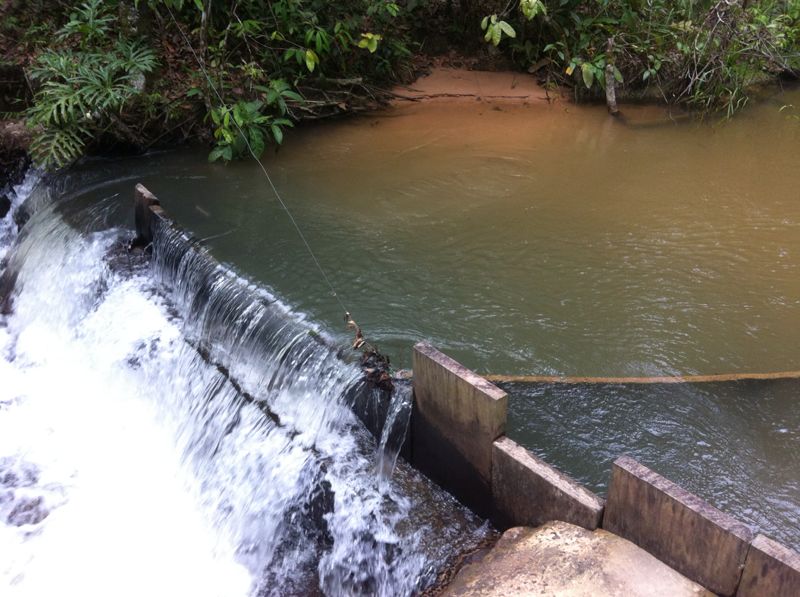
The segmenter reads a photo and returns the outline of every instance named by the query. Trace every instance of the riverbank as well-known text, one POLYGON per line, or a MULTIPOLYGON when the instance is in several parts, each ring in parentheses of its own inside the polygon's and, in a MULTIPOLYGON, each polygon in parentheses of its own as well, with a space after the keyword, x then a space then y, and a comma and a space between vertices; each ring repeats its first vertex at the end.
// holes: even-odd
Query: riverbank
POLYGON ((397 86, 390 92, 395 105, 410 102, 475 100, 480 101, 498 101, 525 105, 539 100, 550 101, 558 96, 551 96, 538 82, 535 77, 528 74, 511 71, 485 71, 443 66, 437 66, 418 78, 410 84, 397 86))
MULTIPOLYGON (((23 113, 34 141, 29 145, 37 162, 51 169, 66 166, 82 156, 144 150, 194 140, 208 144, 212 160, 230 161, 280 145, 296 123, 374 110, 393 99, 421 100, 425 92, 391 92, 392 85, 406 83, 435 65, 518 72, 517 80, 534 79, 550 96, 567 95, 577 102, 605 101, 614 114, 617 102, 635 98, 684 106, 703 114, 723 113, 729 116, 747 106, 754 85, 800 73, 800 13, 794 6, 765 1, 691 4, 677 8, 661 0, 648 4, 646 11, 634 2, 607 3, 461 2, 456 12, 451 2, 384 3, 347 0, 313 12, 302 3, 274 10, 258 4, 230 7, 203 2, 174 4, 89 1, 75 8, 68 3, 47 4, 34 13, 28 3, 11 0, 0 6, 0 72, 7 89, 0 90, 0 111, 23 113)), ((466 97, 458 86, 436 91, 435 97, 466 97)), ((467 95, 495 95, 479 90, 467 95)))

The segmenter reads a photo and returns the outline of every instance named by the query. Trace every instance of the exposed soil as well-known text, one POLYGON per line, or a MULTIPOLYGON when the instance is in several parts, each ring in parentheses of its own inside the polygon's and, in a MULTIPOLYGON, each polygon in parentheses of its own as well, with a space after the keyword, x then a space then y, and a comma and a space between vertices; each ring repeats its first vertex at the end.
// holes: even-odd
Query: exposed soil
POLYGON ((396 101, 411 101, 446 100, 451 101, 455 99, 506 101, 518 103, 549 99, 546 90, 539 85, 534 77, 528 74, 510 71, 492 71, 470 70, 445 66, 435 66, 430 72, 407 86, 398 86, 391 92, 396 101))

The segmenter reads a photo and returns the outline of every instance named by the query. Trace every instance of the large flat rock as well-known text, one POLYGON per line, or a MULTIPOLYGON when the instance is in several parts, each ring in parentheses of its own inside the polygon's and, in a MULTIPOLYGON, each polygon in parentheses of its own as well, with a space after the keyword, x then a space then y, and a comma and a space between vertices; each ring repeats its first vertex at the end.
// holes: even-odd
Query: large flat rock
POLYGON ((507 531, 492 550, 482 560, 464 567, 443 594, 453 596, 587 596, 655 597, 712 596, 713 594, 681 575, 629 541, 603 530, 590 531, 568 523, 555 521, 537 528, 517 527, 507 531))

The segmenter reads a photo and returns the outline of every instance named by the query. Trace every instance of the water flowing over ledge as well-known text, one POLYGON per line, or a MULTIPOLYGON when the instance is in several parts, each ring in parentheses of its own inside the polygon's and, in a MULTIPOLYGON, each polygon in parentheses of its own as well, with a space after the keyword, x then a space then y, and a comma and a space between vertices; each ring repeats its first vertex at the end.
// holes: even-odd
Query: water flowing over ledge
MULTIPOLYGON (((409 594, 430 584, 454 556, 478 543, 488 532, 475 517, 405 464, 388 480, 396 452, 381 450, 377 459, 375 442, 351 411, 351 393, 361 374, 357 366, 342 362, 335 348, 319 340, 309 323, 270 294, 208 258, 195 241, 169 225, 157 230, 151 264, 124 250, 131 233, 115 225, 131 204, 115 195, 87 206, 76 200, 49 202, 48 197, 68 198, 89 181, 60 181, 33 192, 30 220, 13 247, 7 237, 8 262, 3 275, 7 309, 0 326, 2 384, 0 398, 0 583, 14 595, 37 595, 62 590, 89 595, 192 594, 199 595, 342 594, 409 594)), ((390 409, 395 420, 409 396, 400 391, 390 409)))

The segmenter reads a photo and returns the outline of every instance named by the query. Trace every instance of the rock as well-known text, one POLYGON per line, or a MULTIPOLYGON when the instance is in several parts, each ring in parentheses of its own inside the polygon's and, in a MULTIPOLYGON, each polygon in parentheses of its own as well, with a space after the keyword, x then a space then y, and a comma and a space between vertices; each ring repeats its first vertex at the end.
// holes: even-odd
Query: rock
POLYGON ((37 524, 43 520, 48 516, 49 512, 44 506, 43 498, 40 496, 35 498, 18 498, 17 502, 7 516, 7 522, 17 527, 29 524, 37 524))
POLYGON ((28 151, 32 141, 32 133, 22 119, 7 121, 0 120, 0 188, 21 182, 27 169, 30 165, 30 158, 28 151))
POLYGON ((7 195, 0 195, 0 220, 6 217, 11 208, 11 201, 7 195))
POLYGON ((701 586, 689 580, 632 543, 601 529, 590 531, 564 522, 554 521, 537 528, 517 527, 506 531, 496 545, 482 560, 464 567, 443 594, 454 597, 525 595, 531 596, 558 595, 563 597, 594 596, 709 597, 713 595, 701 586))
POLYGON ((13 220, 16 225, 18 230, 22 229, 31 217, 31 215, 24 203, 18 206, 13 213, 13 220))

